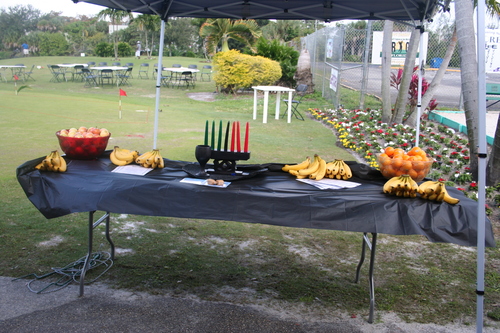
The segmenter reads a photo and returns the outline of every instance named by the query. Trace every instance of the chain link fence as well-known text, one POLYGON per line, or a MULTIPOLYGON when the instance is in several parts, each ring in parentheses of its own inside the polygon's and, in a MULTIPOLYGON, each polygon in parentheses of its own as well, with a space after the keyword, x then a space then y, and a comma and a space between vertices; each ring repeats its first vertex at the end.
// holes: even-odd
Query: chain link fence
MULTIPOLYGON (((365 99, 367 95, 381 96, 381 73, 380 56, 382 40, 383 21, 363 21, 339 27, 325 27, 301 39, 301 48, 307 50, 310 56, 314 87, 315 91, 321 92, 323 97, 332 103, 334 107, 342 106, 346 101, 348 95, 351 103, 354 95, 359 108, 364 108, 365 99), (350 90, 348 94, 346 89, 350 90)), ((430 84, 444 57, 453 34, 453 26, 441 26, 437 32, 429 30, 423 35, 424 41, 424 48, 425 70, 424 79, 430 84)), ((461 103, 460 58, 456 47, 447 71, 434 96, 439 108, 459 110, 461 103)), ((393 44, 393 57, 392 73, 396 73, 403 64, 410 34, 413 28, 401 23, 394 23, 393 44)), ((391 101, 394 105, 398 93, 395 88, 391 88, 391 101)))

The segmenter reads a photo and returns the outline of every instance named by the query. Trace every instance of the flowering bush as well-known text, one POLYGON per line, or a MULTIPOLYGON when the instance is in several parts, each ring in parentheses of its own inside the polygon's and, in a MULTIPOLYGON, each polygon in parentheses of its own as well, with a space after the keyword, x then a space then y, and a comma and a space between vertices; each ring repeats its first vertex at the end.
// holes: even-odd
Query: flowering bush
MULTIPOLYGON (((416 144, 416 129, 402 124, 388 124, 381 121, 381 111, 369 109, 363 110, 348 110, 344 109, 330 110, 309 109, 310 114, 316 119, 332 127, 343 147, 351 151, 361 158, 370 166, 378 169, 377 156, 386 147, 390 146, 408 151, 416 144)), ((455 186, 471 198, 477 199, 477 183, 473 182, 469 166, 469 155, 468 140, 465 135, 447 127, 422 118, 420 125, 419 145, 427 154, 435 160, 430 172, 427 177, 444 181, 450 186, 455 186)), ((500 207, 500 195, 490 194, 493 204, 496 208, 500 207)), ((492 192, 500 190, 500 184, 496 187, 486 188, 492 192)))

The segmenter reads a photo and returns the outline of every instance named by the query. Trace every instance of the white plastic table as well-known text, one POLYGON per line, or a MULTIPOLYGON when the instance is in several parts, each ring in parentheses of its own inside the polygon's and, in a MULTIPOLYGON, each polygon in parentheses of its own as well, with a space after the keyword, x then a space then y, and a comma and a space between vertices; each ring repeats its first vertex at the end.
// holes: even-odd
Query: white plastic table
POLYGON ((290 88, 278 86, 253 86, 254 92, 253 118, 255 120, 257 117, 257 95, 258 91, 263 91, 264 93, 263 119, 263 123, 267 123, 268 110, 269 96, 269 92, 276 92, 276 100, 275 119, 279 119, 280 109, 281 92, 288 92, 288 100, 289 100, 287 112, 287 122, 290 123, 291 121, 291 105, 292 95, 295 90, 290 88))

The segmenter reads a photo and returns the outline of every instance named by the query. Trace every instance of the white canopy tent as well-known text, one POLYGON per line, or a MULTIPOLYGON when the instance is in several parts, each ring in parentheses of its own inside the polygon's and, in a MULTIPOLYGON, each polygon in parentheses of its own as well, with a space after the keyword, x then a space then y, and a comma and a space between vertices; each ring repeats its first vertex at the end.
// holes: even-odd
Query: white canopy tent
MULTIPOLYGON (((432 18, 442 4, 443 0, 387 0, 381 1, 363 0, 184 0, 82 0, 80 1, 115 9, 138 13, 157 15, 161 17, 161 32, 158 64, 158 68, 162 68, 163 46, 165 22, 170 17, 219 18, 242 19, 318 20, 328 22, 347 19, 362 20, 381 20, 404 21, 417 28, 425 21, 432 18)), ((486 6, 484 1, 478 1, 478 8, 477 29, 479 93, 479 135, 478 224, 477 247, 477 320, 476 325, 478 333, 482 331, 483 321, 484 268, 485 234, 485 211, 486 157, 487 149, 485 127, 486 123, 485 74, 484 50, 485 40, 484 14, 486 6)), ((156 88, 156 100, 154 130, 154 143, 152 147, 156 148, 157 140, 161 78, 157 75, 156 88)), ((418 93, 419 98, 417 111, 420 119, 421 97, 418 93)), ((419 92, 421 91, 421 73, 419 79, 419 92)), ((71 0, 77 4, 80 0, 71 0)), ((417 125, 417 141, 419 126, 417 125)), ((422 59, 418 62, 422 65, 422 59)))

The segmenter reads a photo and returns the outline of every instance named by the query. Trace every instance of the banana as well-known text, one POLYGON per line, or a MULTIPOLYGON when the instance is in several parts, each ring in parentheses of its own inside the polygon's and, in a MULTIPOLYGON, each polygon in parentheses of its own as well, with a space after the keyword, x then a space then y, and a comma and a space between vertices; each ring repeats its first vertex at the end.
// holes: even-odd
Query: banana
POLYGON ((333 163, 330 169, 331 169, 331 175, 332 173, 335 177, 339 172, 340 164, 340 160, 338 160, 336 159, 333 163))
POLYGON ((35 169, 46 171, 60 172, 64 172, 67 170, 67 166, 66 162, 62 156, 60 156, 59 152, 56 150, 54 150, 42 160, 39 164, 35 166, 35 169))
POLYGON ((145 163, 147 159, 151 157, 152 154, 153 156, 153 151, 149 151, 145 153, 144 153, 136 158, 135 161, 136 163, 141 165, 145 163))
POLYGON ((282 169, 283 171, 288 172, 291 170, 298 170, 307 168, 311 162, 311 160, 309 156, 305 158, 305 160, 298 164, 294 165, 285 165, 282 169))
POLYGON ((313 162, 305 169, 298 170, 299 175, 304 176, 308 176, 316 171, 319 167, 319 156, 316 154, 315 153, 313 162))
POLYGON ((164 160, 162 156, 160 154, 158 149, 157 155, 156 153, 156 157, 157 167, 160 168, 164 168, 164 160))
POLYGON ((320 180, 324 178, 326 174, 326 161, 322 159, 321 158, 320 163, 315 179, 316 180, 320 180))
POLYGON ((443 201, 449 204, 453 204, 451 205, 457 204, 461 201, 460 200, 456 198, 450 196, 446 189, 444 189, 443 201))
POLYGON ((120 160, 130 160, 131 158, 135 160, 139 155, 137 151, 130 150, 121 148, 117 146, 115 146, 114 151, 115 157, 119 159, 120 160))
POLYGON ((164 168, 164 162, 163 158, 160 154, 159 149, 154 149, 152 150, 147 152, 137 157, 135 160, 136 163, 144 167, 149 168, 155 169, 156 168, 164 168))
POLYGON ((132 157, 128 159, 122 159, 118 158, 117 153, 116 155, 117 149, 120 147, 115 146, 113 150, 110 154, 110 160, 114 165, 121 166, 127 165, 133 162, 133 158, 132 157))
POLYGON ((418 191, 423 199, 440 202, 446 202, 450 204, 457 204, 460 200, 456 198, 451 197, 447 191, 445 184, 441 181, 427 181, 419 185, 418 191))
POLYGON ((346 180, 352 178, 352 171, 350 167, 342 160, 342 162, 345 172, 343 179, 346 180))
POLYGON ((398 196, 408 197, 412 197, 412 198, 416 197, 418 190, 418 184, 408 175, 403 175, 399 176, 393 177, 386 182, 383 187, 383 193, 390 194, 398 196))
POLYGON ((383 188, 383 192, 389 194, 391 194, 393 191, 394 193, 394 188, 397 188, 397 184, 399 181, 399 177, 396 176, 391 178, 384 184, 383 188))

